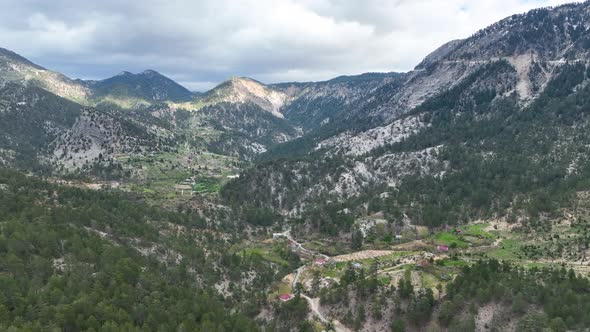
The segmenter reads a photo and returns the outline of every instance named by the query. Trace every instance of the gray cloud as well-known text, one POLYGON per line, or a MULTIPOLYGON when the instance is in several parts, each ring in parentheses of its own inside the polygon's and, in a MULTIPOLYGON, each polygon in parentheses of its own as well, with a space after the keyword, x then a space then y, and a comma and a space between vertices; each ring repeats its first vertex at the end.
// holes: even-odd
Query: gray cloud
POLYGON ((231 76, 249 76, 264 82, 328 79, 341 74, 352 74, 370 71, 404 71, 410 69, 432 50, 448 40, 466 37, 481 28, 513 13, 519 13, 535 7, 562 4, 568 0, 379 0, 351 1, 329 0, 181 0, 172 2, 161 0, 128 1, 0 0, 0 47, 8 48, 42 65, 73 77, 104 78, 125 70, 137 72, 149 68, 157 70, 194 89, 203 90, 231 76))

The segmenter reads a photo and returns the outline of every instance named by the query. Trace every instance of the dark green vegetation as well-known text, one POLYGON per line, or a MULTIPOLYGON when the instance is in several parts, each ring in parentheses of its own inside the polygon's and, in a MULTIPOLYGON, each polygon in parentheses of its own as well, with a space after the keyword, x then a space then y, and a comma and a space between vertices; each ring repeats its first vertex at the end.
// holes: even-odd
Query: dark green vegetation
MULTIPOLYGON (((131 201, 120 193, 96 192, 57 186, 7 170, 0 170, 0 311, 0 330, 12 328, 35 331, 43 331, 56 327, 66 331, 174 331, 178 329, 190 331, 242 331, 257 330, 252 321, 241 314, 231 314, 225 304, 251 315, 257 306, 256 302, 262 299, 239 287, 232 289, 233 299, 225 303, 210 287, 222 277, 240 285, 240 272, 251 270, 259 274, 251 290, 259 289, 274 279, 274 270, 257 255, 240 255, 225 253, 226 242, 204 230, 213 228, 198 213, 170 212, 131 201), (181 233, 171 233, 169 229, 182 229, 181 233), (148 257, 141 251, 154 251, 148 257)), ((227 230, 233 227, 226 223, 227 230)))
MULTIPOLYGON (((506 307, 510 307, 512 312, 517 315, 524 315, 517 326, 517 331, 535 331, 547 327, 554 331, 581 330, 586 327, 590 326, 590 281, 585 277, 576 276, 573 270, 538 268, 525 269, 505 263, 501 263, 495 260, 479 262, 471 266, 463 268, 461 273, 447 288, 448 296, 442 304, 440 309, 439 320, 444 326, 459 324, 463 309, 471 305, 482 306, 489 303, 500 303, 506 307)), ((503 330, 500 325, 495 330, 503 330)))
POLYGON ((496 311, 486 327, 493 331, 507 330, 510 321, 516 322, 516 331, 537 331, 546 328, 550 331, 582 330, 590 324, 588 315, 590 290, 590 280, 563 268, 543 268, 533 267, 528 269, 494 260, 485 260, 458 269, 458 276, 446 285, 446 295, 442 299, 434 295, 431 288, 421 289, 415 288, 410 280, 410 271, 394 286, 382 287, 375 273, 376 269, 371 267, 367 270, 348 268, 339 284, 319 292, 322 305, 328 308, 333 307, 343 315, 339 318, 349 327, 360 328, 369 321, 373 324, 383 321, 394 331, 447 328, 451 331, 476 331, 476 318, 480 311, 489 310, 487 307, 494 305, 506 310, 496 311))
POLYGON ((293 327, 297 327, 299 331, 314 331, 309 325, 306 318, 309 311, 308 302, 297 294, 293 299, 283 304, 277 304, 274 309, 277 320, 279 323, 273 326, 270 326, 271 329, 282 330, 288 330, 293 327))
POLYGON ((247 331, 263 326, 280 331, 292 328, 307 331, 329 329, 331 323, 308 322, 308 296, 320 298, 322 314, 354 329, 399 331, 443 328, 451 331, 496 330, 579 330, 588 326, 589 281, 573 272, 588 273, 589 232, 587 210, 590 186, 590 117, 590 71, 588 67, 588 3, 535 11, 500 22, 462 41, 454 41, 427 58, 416 71, 343 77, 324 82, 266 85, 247 78, 235 78, 198 97, 156 72, 127 73, 99 82, 72 81, 0 48, 0 165, 31 172, 30 176, 0 169, 0 330, 130 331, 247 331), (111 187, 119 190, 88 191, 73 187, 111 187), (283 304, 277 295, 294 292, 297 296, 283 304), (64 178, 80 180, 59 187, 64 178), (575 270, 554 269, 561 264, 575 270), (34 176, 52 176, 48 182, 34 176))

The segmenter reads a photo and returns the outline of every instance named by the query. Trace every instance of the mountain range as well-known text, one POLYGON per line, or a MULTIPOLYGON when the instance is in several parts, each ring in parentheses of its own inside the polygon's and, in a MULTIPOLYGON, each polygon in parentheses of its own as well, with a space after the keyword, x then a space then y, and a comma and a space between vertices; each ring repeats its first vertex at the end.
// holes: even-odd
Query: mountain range
MULTIPOLYGON (((31 229, 0 225, 0 263, 10 248, 12 254, 0 268, 0 279, 5 268, 22 272, 13 256, 32 263, 26 256, 44 243, 30 234, 29 245, 15 246, 2 232, 64 234, 69 241, 51 243, 50 269, 64 272, 71 259, 72 275, 101 276, 92 287, 101 288, 115 278, 150 304, 135 308, 124 322, 156 331, 158 304, 175 297, 157 293, 159 284, 180 297, 176 284, 207 290, 198 294, 212 303, 223 302, 213 320, 230 330, 265 325, 271 330, 314 329, 302 322, 311 317, 322 329, 403 330, 498 331, 582 330, 590 325, 587 313, 590 290, 587 279, 590 231, 588 224, 590 175, 590 1, 540 9, 508 17, 464 39, 450 41, 436 49, 408 72, 367 73, 317 82, 264 83, 248 77, 234 77, 200 94, 151 69, 135 74, 126 71, 105 80, 72 79, 33 63, 10 50, 0 49, 0 166, 29 174, 0 170, 0 213, 31 229), (77 188, 112 188, 92 194, 77 188), (117 266, 103 263, 103 255, 117 260, 117 266)), ((25 310, 18 299, 0 299, 0 317, 25 310)), ((206 331, 209 318, 182 318, 184 331, 197 320, 206 331)), ((203 312, 208 305, 192 305, 178 312, 203 312)), ((125 316, 103 308, 99 317, 125 316)), ((30 290, 26 299, 32 303, 43 303, 30 290)), ((91 295, 105 303, 103 292, 95 291, 91 295)), ((124 309, 127 297, 113 303, 124 309)), ((57 281, 25 277, 39 283, 57 281)), ((59 304, 54 293, 43 296, 59 304)), ((82 324, 69 330, 91 330, 82 324)), ((183 301, 193 303, 190 295, 183 294, 183 301)))
MULTIPOLYGON (((565 181, 583 172, 586 166, 583 134, 587 124, 585 118, 588 71, 587 31, 590 10, 587 3, 548 8, 506 18, 464 40, 457 40, 446 44, 425 58, 413 71, 397 74, 356 101, 350 109, 343 108, 337 126, 313 130, 297 140, 276 147, 260 158, 263 162, 226 188, 228 197, 265 204, 288 214, 299 215, 312 201, 351 202, 358 208, 364 206, 356 200, 367 202, 399 193, 410 178, 424 186, 431 182, 440 186, 455 177, 471 183, 458 196, 483 195, 488 206, 498 204, 493 200, 506 193, 504 188, 480 187, 482 179, 471 179, 467 172, 477 172, 490 167, 508 177, 515 176, 530 184, 544 182, 539 177, 554 176, 565 181), (551 173, 530 175, 526 169, 515 170, 509 159, 516 156, 523 159, 521 165, 551 173), (458 161, 469 156, 473 165, 458 161), (241 188, 234 194, 232 186, 241 188)), ((449 192, 436 192, 432 202, 440 207, 455 204, 449 192)), ((422 219, 424 205, 416 206, 415 196, 411 198, 414 221, 422 219)), ((461 213, 440 219, 467 218, 461 213)), ((391 204, 400 205, 396 198, 391 204)))
MULTIPOLYGON (((356 76, 344 76, 323 82, 265 84, 249 78, 235 77, 202 94, 196 94, 151 69, 135 75, 127 72, 99 81, 74 80, 35 64, 8 50, 0 51, 4 133, 2 159, 8 165, 27 159, 25 164, 68 172, 114 162, 117 155, 137 152, 180 151, 181 146, 235 157, 247 161, 259 160, 257 168, 249 169, 224 192, 230 200, 233 186, 248 199, 291 215, 296 214, 309 202, 325 196, 341 203, 365 195, 373 197, 397 190, 406 177, 448 179, 442 175, 462 172, 440 156, 475 143, 472 137, 454 137, 462 126, 476 127, 487 121, 504 122, 496 125, 505 128, 536 109, 536 115, 547 111, 549 116, 563 118, 547 110, 554 103, 581 99, 586 87, 589 37, 586 31, 590 13, 587 4, 573 4, 550 9, 540 9, 507 18, 464 39, 451 41, 427 56, 414 70, 404 73, 369 73, 356 76), (258 191, 272 194, 263 200, 258 191), (35 135, 28 134, 32 124, 35 135)), ((479 162, 489 162, 485 156, 503 156, 504 151, 498 151, 498 137, 477 137, 478 144, 488 146, 487 150, 478 149, 479 162)), ((560 153, 564 166, 560 171, 563 177, 582 166, 581 152, 560 153)), ((559 138, 550 144, 553 149, 583 128, 585 122, 577 122, 574 130, 551 126, 559 138)), ((529 120, 522 126, 521 131, 536 124, 529 120)), ((522 132, 509 139, 524 139, 522 132)), ((530 162, 540 157, 531 154, 530 162)))

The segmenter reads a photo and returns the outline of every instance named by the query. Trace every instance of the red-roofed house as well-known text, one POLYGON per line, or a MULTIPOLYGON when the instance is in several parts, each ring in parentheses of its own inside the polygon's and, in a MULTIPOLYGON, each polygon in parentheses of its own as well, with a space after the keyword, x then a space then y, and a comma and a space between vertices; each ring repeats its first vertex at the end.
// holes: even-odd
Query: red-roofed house
POLYGON ((327 262, 326 260, 322 258, 319 258, 315 260, 315 264, 318 265, 323 265, 327 262))
POLYGON ((284 302, 286 302, 290 300, 294 297, 293 294, 291 294, 285 293, 287 294, 283 294, 279 295, 279 299, 284 302))
POLYGON ((436 248, 440 251, 442 252, 446 252, 450 249, 449 248, 448 246, 440 245, 436 248))

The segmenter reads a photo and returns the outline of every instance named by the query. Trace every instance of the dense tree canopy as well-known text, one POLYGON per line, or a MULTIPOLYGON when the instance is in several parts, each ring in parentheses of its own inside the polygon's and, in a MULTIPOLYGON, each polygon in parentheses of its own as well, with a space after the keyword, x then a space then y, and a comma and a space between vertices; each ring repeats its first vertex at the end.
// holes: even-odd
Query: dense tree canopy
MULTIPOLYGON (((60 330, 70 331, 249 331, 257 329, 253 322, 240 314, 233 314, 225 308, 223 303, 205 283, 197 283, 194 269, 205 262, 198 250, 192 249, 179 264, 159 259, 157 255, 144 256, 129 243, 136 243, 137 248, 153 241, 166 244, 153 222, 172 222, 187 226, 197 222, 193 217, 164 211, 125 199, 121 194, 89 191, 73 188, 60 187, 9 171, 0 170, 0 297, 0 330, 18 329, 34 331, 60 330)), ((200 268, 201 276, 210 275, 215 281, 216 273, 204 266, 200 268)), ((238 263, 235 269, 242 269, 247 267, 238 263)))

